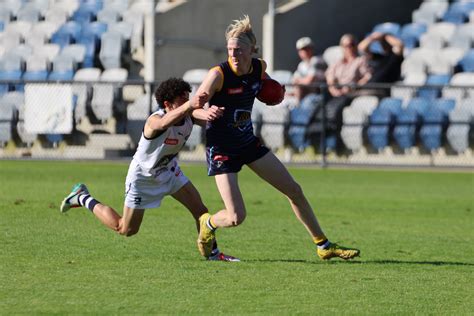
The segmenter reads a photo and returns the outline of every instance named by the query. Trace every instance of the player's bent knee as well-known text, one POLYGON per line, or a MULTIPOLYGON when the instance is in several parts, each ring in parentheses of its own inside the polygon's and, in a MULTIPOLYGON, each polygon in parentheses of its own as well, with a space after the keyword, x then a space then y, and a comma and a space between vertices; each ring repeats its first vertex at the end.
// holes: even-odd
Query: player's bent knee
POLYGON ((122 229, 118 231, 121 235, 126 237, 130 237, 138 233, 139 229, 137 228, 125 228, 127 229, 122 229))
POLYGON ((245 211, 240 213, 235 213, 230 216, 230 219, 232 226, 237 226, 241 224, 242 224, 246 217, 245 211))

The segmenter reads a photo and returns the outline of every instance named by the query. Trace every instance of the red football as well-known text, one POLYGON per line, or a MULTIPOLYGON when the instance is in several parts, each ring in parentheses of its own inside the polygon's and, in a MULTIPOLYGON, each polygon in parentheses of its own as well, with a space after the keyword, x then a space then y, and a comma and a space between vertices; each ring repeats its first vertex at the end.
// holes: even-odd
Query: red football
POLYGON ((264 103, 268 105, 275 105, 281 103, 284 97, 285 90, 281 84, 275 80, 267 78, 268 79, 263 79, 261 84, 261 88, 257 95, 257 99, 264 103))

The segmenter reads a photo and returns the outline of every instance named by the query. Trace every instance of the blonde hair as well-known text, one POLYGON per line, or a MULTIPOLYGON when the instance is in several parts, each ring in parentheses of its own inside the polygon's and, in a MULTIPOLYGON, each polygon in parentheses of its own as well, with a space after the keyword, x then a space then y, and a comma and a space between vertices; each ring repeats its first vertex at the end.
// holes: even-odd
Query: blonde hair
POLYGON ((234 20, 232 24, 227 27, 225 34, 226 41, 232 38, 236 38, 241 41, 247 43, 252 49, 252 53, 258 53, 258 48, 256 45, 257 41, 252 29, 249 16, 245 14, 242 19, 238 20, 234 20))

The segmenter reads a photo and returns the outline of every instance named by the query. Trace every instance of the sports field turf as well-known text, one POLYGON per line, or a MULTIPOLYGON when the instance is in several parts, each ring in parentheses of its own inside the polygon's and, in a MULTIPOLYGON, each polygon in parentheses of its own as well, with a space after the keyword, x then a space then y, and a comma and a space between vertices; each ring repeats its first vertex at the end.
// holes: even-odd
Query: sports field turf
MULTIPOLYGON (((362 257, 348 263, 338 259, 323 263, 317 258, 310 238, 292 213, 285 198, 246 169, 239 178, 249 215, 241 227, 217 231, 221 250, 244 260, 239 263, 207 262, 201 259, 195 245, 196 234, 194 223, 187 211, 171 198, 165 199, 161 208, 147 211, 140 233, 132 238, 124 238, 106 229, 87 209, 74 209, 62 216, 58 210, 60 202, 75 182, 84 181, 96 198, 121 210, 127 163, 24 162, 0 161, 0 315, 19 314, 264 314, 284 315, 307 314, 435 314, 466 315, 474 312, 474 174, 467 172, 392 171, 289 168, 303 187, 327 234, 332 240, 362 249, 362 257)), ((205 165, 184 165, 183 169, 201 192, 205 202, 214 213, 222 204, 212 178, 207 177, 205 165)))

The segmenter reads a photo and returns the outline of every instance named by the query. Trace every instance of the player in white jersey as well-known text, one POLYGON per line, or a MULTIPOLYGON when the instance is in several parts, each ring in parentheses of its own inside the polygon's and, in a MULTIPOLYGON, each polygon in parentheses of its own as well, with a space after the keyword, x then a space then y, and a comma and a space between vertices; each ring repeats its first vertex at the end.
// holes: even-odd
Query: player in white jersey
MULTIPOLYGON (((178 164, 177 155, 184 145, 190 134, 193 126, 193 121, 204 124, 221 116, 224 109, 212 105, 207 110, 201 109, 208 100, 208 95, 204 93, 195 96, 189 101, 190 85, 181 79, 171 78, 162 83, 155 92, 155 97, 160 109, 149 116, 146 122, 135 154, 129 167, 125 185, 125 198, 122 217, 110 206, 101 203, 91 196, 86 186, 80 183, 74 186, 71 193, 63 200, 60 210, 64 213, 72 208, 83 206, 88 208, 103 224, 122 235, 131 236, 138 232, 144 215, 145 209, 159 207, 163 198, 168 195, 176 199, 190 211, 194 218, 199 232, 199 217, 208 212, 197 190, 188 178, 182 172, 178 164)), ((225 255, 218 250, 216 241, 212 254, 206 258, 210 260, 233 261, 240 261, 236 258, 225 255)))

